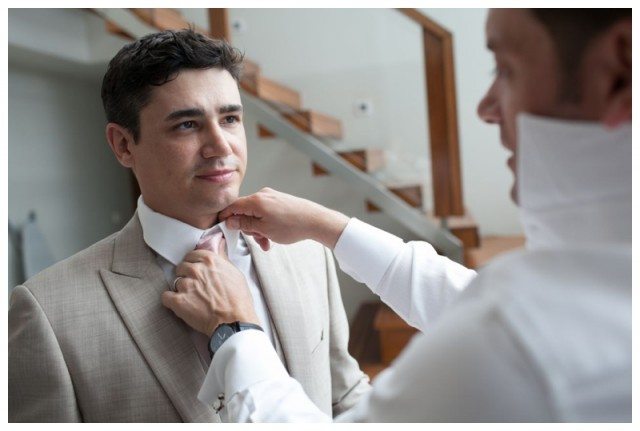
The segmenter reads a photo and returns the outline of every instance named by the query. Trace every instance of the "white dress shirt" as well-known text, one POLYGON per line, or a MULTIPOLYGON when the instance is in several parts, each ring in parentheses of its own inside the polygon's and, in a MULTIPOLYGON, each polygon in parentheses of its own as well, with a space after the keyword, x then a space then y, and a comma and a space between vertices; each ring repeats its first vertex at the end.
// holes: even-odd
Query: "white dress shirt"
MULTIPOLYGON (((143 237, 146 244, 157 253, 157 259, 170 288, 175 280, 175 268, 184 258, 187 253, 194 250, 202 235, 211 231, 222 230, 226 241, 228 258, 244 275, 253 299, 254 306, 262 328, 270 342, 275 344, 269 312, 263 297, 258 278, 252 263, 252 259, 248 246, 239 231, 227 228, 225 223, 220 223, 206 230, 199 229, 187 224, 154 211, 145 204, 142 195, 138 200, 138 206, 137 211, 143 231, 143 237)), ((207 349, 208 339, 205 335, 192 330, 191 335, 202 361, 208 365, 210 361, 207 349)))
MULTIPOLYGON (((420 330, 400 356, 374 380, 372 391, 336 420, 381 422, 552 421, 631 421, 631 125, 610 131, 594 124, 575 124, 521 115, 518 125, 520 150, 520 199, 529 249, 499 258, 477 274, 436 254, 432 247, 422 242, 407 242, 352 218, 337 242, 334 252, 342 270, 366 284, 407 321, 420 330)), ((233 335, 218 351, 199 394, 201 401, 212 402, 216 395, 223 392, 228 403, 221 413, 222 420, 241 422, 330 421, 306 397, 299 384, 289 377, 265 336, 257 330, 233 335)))

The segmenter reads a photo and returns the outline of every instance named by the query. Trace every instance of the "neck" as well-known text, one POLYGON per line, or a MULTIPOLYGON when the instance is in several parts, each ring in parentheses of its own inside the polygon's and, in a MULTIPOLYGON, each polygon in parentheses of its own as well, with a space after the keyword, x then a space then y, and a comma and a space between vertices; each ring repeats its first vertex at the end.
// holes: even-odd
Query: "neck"
POLYGON ((150 198, 151 202, 148 202, 146 197, 143 196, 144 203, 151 209, 156 212, 202 230, 208 229, 218 223, 218 216, 219 212, 201 212, 195 211, 188 213, 172 208, 165 208, 159 205, 150 198))

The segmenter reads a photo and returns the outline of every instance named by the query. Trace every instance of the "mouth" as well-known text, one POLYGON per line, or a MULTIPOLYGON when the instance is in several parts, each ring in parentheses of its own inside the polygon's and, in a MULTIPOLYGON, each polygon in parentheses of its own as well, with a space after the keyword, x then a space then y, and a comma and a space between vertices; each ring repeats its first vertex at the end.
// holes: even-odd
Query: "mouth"
POLYGON ((218 170, 214 170, 206 172, 196 176, 196 178, 206 181, 214 183, 225 183, 229 182, 232 178, 236 170, 230 169, 222 169, 218 170))
POLYGON ((508 167, 511 168, 512 171, 515 171, 515 163, 516 165, 515 155, 512 155, 508 158, 507 163, 508 167))

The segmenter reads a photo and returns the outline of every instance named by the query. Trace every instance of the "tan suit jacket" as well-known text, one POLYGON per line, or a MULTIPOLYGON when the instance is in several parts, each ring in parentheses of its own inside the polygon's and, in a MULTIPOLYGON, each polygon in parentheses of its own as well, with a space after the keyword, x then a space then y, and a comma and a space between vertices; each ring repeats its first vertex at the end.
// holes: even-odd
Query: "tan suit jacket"
MULTIPOLYGON (((144 242, 139 218, 135 215, 122 230, 46 270, 14 289, 9 309, 9 421, 52 422, 165 422, 180 421, 195 422, 218 421, 213 408, 202 403, 196 397, 206 373, 184 323, 161 304, 160 295, 168 286, 154 253, 144 242)), ((280 355, 291 375, 299 381, 308 395, 324 413, 336 415, 352 406, 369 387, 367 378, 347 351, 348 327, 331 253, 318 243, 307 241, 289 246, 275 246, 266 254, 251 238, 247 238, 253 260, 272 319, 280 355)))

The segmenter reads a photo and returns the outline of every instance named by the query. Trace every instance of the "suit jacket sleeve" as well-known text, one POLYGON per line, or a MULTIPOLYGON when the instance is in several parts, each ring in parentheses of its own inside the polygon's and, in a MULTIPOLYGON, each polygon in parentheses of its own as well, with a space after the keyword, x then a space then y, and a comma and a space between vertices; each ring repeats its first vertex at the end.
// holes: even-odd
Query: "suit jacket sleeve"
POLYGON ((343 304, 333 256, 330 250, 325 248, 325 256, 327 264, 327 273, 329 304, 329 340, 330 362, 332 381, 332 404, 334 417, 351 408, 357 403, 361 396, 367 393, 371 388, 369 384, 369 378, 361 371, 357 362, 348 352, 349 326, 343 304))
POLYGON ((46 315, 31 291, 24 286, 19 286, 14 289, 10 303, 8 323, 8 422, 81 422, 81 417, 78 408, 70 375, 57 339, 46 315))

